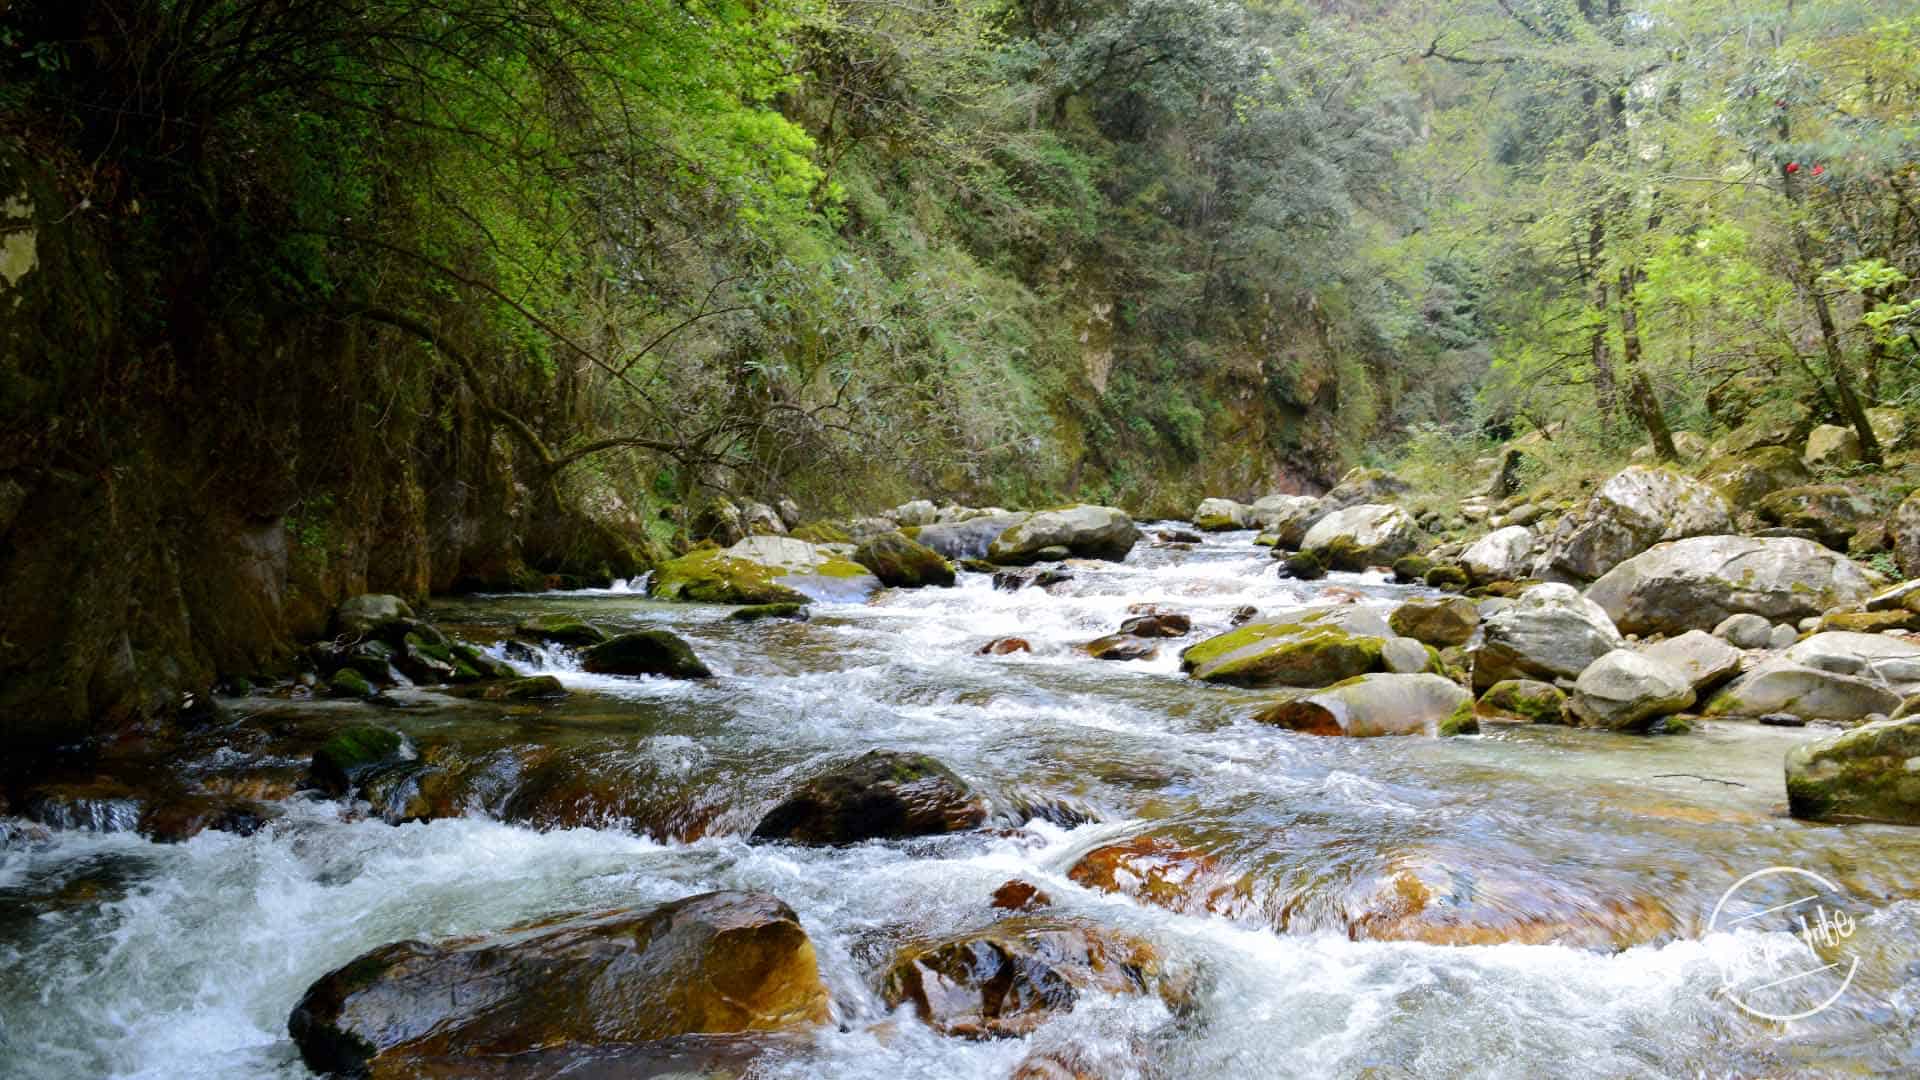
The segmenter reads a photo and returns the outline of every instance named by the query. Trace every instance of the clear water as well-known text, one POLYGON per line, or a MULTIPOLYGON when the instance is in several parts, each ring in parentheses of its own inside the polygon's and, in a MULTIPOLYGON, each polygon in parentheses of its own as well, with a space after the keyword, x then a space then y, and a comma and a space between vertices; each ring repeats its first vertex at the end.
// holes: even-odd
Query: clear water
POLYGON ((1366 576, 1283 583, 1248 534, 1226 534, 1190 552, 1141 546, 1125 565, 1080 565, 1069 585, 1004 593, 972 574, 956 589, 884 593, 866 605, 816 605, 811 623, 729 623, 724 609, 661 605, 621 590, 447 602, 434 617, 484 639, 534 611, 577 611, 609 627, 668 626, 687 637, 720 677, 705 685, 584 675, 555 655, 539 663, 576 692, 559 705, 514 708, 403 691, 418 709, 247 698, 262 723, 313 728, 369 717, 478 756, 539 744, 633 791, 633 799, 563 828, 505 820, 512 780, 460 818, 391 827, 340 804, 295 797, 272 827, 248 838, 209 832, 178 846, 83 829, 0 847, 0 1077, 247 1077, 307 1075, 285 1033, 286 1013, 311 980, 370 947, 402 938, 476 933, 554 912, 658 901, 725 886, 771 891, 795 907, 814 939, 834 998, 835 1025, 753 1059, 748 1074, 771 1077, 1006 1077, 1029 1053, 1070 1049, 1111 1077, 1316 1077, 1860 1075, 1920 1070, 1920 829, 1814 826, 1785 817, 1779 764, 1787 748, 1818 733, 1707 723, 1686 737, 1651 738, 1552 728, 1507 728, 1470 738, 1344 740, 1295 735, 1247 720, 1267 693, 1202 686, 1179 676, 1175 641, 1154 661, 1098 662, 1073 647, 1114 629, 1134 603, 1192 613, 1197 637, 1225 628, 1234 609, 1328 602, 1330 588, 1389 605, 1409 590, 1366 576), (990 893, 1014 876, 1039 884, 1065 914, 1146 937, 1199 987, 1195 1007, 1175 1016, 1154 998, 1093 998, 1024 1039, 978 1043, 938 1036, 907 1012, 889 1015, 873 988, 899 943, 991 924, 990 893), (929 751, 978 785, 995 808, 988 828, 962 837, 822 850, 746 845, 742 836, 800 775, 873 746, 929 751), (1722 991, 1722 971, 1755 968, 1783 934, 1705 933, 1716 900, 1738 877, 1780 863, 1831 877, 1864 915, 1850 946, 1863 962, 1854 983, 1829 1010, 1785 1025, 1746 1015, 1722 991), (1456 885, 1584 944, 1441 945, 1351 939, 1343 913, 1383 872, 1405 860, 1444 867, 1456 885), (1066 872, 1086 850, 1146 832, 1201 850, 1253 886, 1238 918, 1179 914, 1075 885, 1066 872), (978 645, 1003 634, 1027 638, 1033 654, 978 657, 978 645))

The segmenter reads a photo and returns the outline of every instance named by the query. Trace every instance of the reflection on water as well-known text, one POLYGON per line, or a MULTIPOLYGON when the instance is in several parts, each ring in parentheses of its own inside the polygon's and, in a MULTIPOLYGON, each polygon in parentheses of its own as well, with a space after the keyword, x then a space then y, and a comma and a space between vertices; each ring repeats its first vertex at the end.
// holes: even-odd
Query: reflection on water
POLYGON ((1140 547, 1125 565, 1075 564, 1070 583, 1003 593, 972 573, 956 589, 883 593, 868 604, 815 604, 810 621, 727 622, 725 609, 654 604, 630 589, 442 602, 433 617, 477 640, 498 642, 527 613, 575 612, 608 627, 668 626, 688 638, 719 677, 702 685, 588 675, 551 650, 519 666, 554 674, 575 693, 557 704, 492 704, 403 690, 400 707, 247 699, 256 722, 290 739, 363 717, 398 726, 464 777, 433 809, 444 819, 392 827, 337 804, 294 797, 264 832, 157 846, 124 832, 69 831, 0 849, 0 1076, 304 1076, 284 1031, 286 1012, 310 980, 368 947, 401 938, 480 932, 551 912, 664 900, 721 886, 769 890, 793 905, 814 938, 836 1003, 834 1027, 749 1058, 752 1075, 791 1077, 1004 1077, 1032 1051, 1057 1052, 1104 1076, 1774 1075, 1909 1072, 1920 1066, 1920 829, 1812 826, 1784 817, 1781 756, 1812 733, 1708 722, 1686 737, 1649 738, 1554 728, 1492 728, 1477 738, 1342 740, 1296 735, 1249 722, 1264 692, 1197 685, 1178 675, 1178 648, 1228 626, 1235 610, 1335 601, 1389 604, 1410 590, 1363 574, 1287 583, 1244 533, 1186 550, 1140 547), (909 1015, 888 1016, 873 987, 900 942, 989 925, 993 890, 1015 876, 1042 886, 1063 913, 1145 937, 1200 987, 1193 1010, 1176 1016, 1156 999, 1093 998, 1024 1039, 980 1044, 938 1036, 909 1015), (1854 937, 1861 977, 1832 1010, 1786 1027, 1747 1017, 1725 1000, 1720 979, 1766 951, 1758 934, 1700 936, 1720 892, 1747 872, 1781 863, 1828 875, 1871 912, 1854 937), (993 806, 988 829, 936 840, 821 850, 746 845, 743 835, 801 775, 874 746, 928 751, 979 786, 993 806), (1129 843, 1220 891, 1221 903, 1090 888, 1071 872, 1089 852, 1129 843), (1140 662, 1094 662, 1075 647, 1112 630, 1141 603, 1191 614, 1196 632, 1140 662), (980 657, 979 645, 1008 634, 1028 640, 1032 652, 980 657))

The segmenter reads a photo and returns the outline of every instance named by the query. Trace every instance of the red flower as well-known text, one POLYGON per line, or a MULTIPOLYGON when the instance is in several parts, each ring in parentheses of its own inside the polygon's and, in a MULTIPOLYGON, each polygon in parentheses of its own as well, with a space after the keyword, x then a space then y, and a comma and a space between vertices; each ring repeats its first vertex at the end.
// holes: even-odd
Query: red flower
POLYGON ((1824 171, 1823 165, 1815 164, 1811 170, 1811 175, 1816 176, 1816 177, 1822 175, 1824 171))
POLYGON ((1785 172, 1789 174, 1797 173, 1799 169, 1799 164, 1796 162, 1790 162, 1785 165, 1785 172))

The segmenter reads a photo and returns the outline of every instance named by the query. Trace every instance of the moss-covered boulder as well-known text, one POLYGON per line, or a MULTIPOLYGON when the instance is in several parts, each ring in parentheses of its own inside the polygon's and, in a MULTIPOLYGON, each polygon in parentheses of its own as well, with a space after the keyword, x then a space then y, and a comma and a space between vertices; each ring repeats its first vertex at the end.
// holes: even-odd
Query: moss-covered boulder
POLYGON ((821 547, 792 537, 754 536, 725 549, 696 551, 656 568, 649 594, 664 600, 737 604, 800 603, 810 600, 849 601, 862 599, 880 587, 880 582, 862 566, 821 547))
POLYGON ((788 602, 744 606, 733 611, 727 616, 730 621, 750 622, 768 619, 780 619, 802 621, 808 619, 808 607, 803 603, 788 602))
POLYGON ((952 587, 957 579, 954 567, 936 552, 897 532, 890 532, 868 539, 859 546, 852 559, 873 574, 883 585, 896 588, 916 588, 929 586, 952 587))
POLYGON ((372 950, 314 982, 292 1011, 287 1026, 308 1067, 323 1074, 396 1076, 493 1074, 486 1061, 511 1071, 515 1056, 542 1050, 633 1044, 694 1034, 712 1035, 813 1027, 829 1020, 829 999, 813 946, 793 910, 772 895, 714 891, 650 908, 630 908, 544 920, 491 935, 433 943, 405 941, 372 950))
POLYGON ((1364 503, 1333 511, 1315 524, 1301 540, 1301 549, 1318 555, 1323 563, 1333 569, 1357 571, 1376 565, 1389 565, 1414 551, 1425 537, 1411 515, 1395 505, 1364 503))
POLYGON ((334 734, 314 753, 311 765, 311 781, 320 790, 335 797, 345 795, 367 776, 381 769, 412 759, 416 756, 411 746, 400 732, 374 725, 359 724, 348 727, 334 734))
POLYGON ((1442 599, 1407 601, 1389 616, 1389 626, 1395 633, 1437 647, 1463 645, 1471 640, 1480 622, 1478 604, 1462 596, 1442 599))
POLYGON ((1394 561, 1391 567, 1395 581, 1404 584, 1416 584, 1424 582, 1427 574, 1433 567, 1433 560, 1423 555, 1408 555, 1394 561))
POLYGON ((1837 551, 1846 551, 1853 536, 1865 525, 1880 520, 1886 508, 1872 495, 1843 484, 1817 484, 1792 487, 1776 491, 1759 500, 1756 508, 1760 520, 1768 525, 1810 533, 1824 545, 1837 551))
POLYGON ((332 620, 332 632, 339 636, 365 636, 377 634, 389 625, 398 621, 414 619, 414 613, 408 604, 399 597, 385 594, 361 594, 342 601, 335 609, 332 620))
POLYGON ((1566 695, 1552 684, 1526 679, 1511 679, 1499 682, 1487 689, 1478 702, 1476 711, 1484 718, 1492 721, 1549 724, 1566 724, 1567 702, 1566 695))
POLYGON ((1764 446, 1714 459, 1701 470, 1700 479, 1720 492, 1736 510, 1752 510, 1765 497, 1777 491, 1807 483, 1810 474, 1796 453, 1785 445, 1764 446))
POLYGON ((324 687, 325 696, 340 698, 369 698, 376 690, 367 677, 354 667, 344 667, 334 673, 327 681, 324 687))
POLYGON ((558 613, 550 613, 531 616, 521 621, 514 630, 517 634, 550 643, 576 647, 590 646, 602 643, 609 638, 606 632, 576 616, 558 613))
POLYGON ((1434 674, 1372 674, 1353 678, 1314 693, 1287 698, 1260 711, 1254 719, 1304 733, 1356 737, 1423 734, 1434 736, 1448 736, 1478 731, 1471 695, 1450 680, 1434 674))
POLYGON ((1139 538, 1139 530, 1127 513, 1111 507, 1082 504, 1067 508, 1034 513, 1005 529, 993 540, 986 553, 989 561, 1003 565, 1026 565, 1034 562, 1076 557, 1119 561, 1125 559, 1139 538))
POLYGON ((1911 764, 1920 759, 1920 716, 1874 722, 1830 738, 1797 746, 1786 756, 1785 773, 1790 812, 1797 818, 1833 821, 1869 821, 1920 826, 1920 771, 1911 764))
POLYGON ((765 815, 753 831, 753 840, 823 845, 845 844, 874 839, 893 839, 963 831, 977 827, 986 816, 985 802, 960 778, 940 762, 924 754, 877 749, 812 777, 765 815))
POLYGON ((790 534, 794 538, 816 544, 847 544, 855 542, 852 534, 842 525, 831 522, 807 522, 793 529, 790 534))
POLYGON ((1203 499, 1193 514, 1191 520, 1195 527, 1203 531, 1215 532, 1249 528, 1253 520, 1251 507, 1233 500, 1221 498, 1203 499))
POLYGON ((1431 567, 1425 576, 1424 583, 1429 587, 1450 592, 1463 592, 1472 584, 1468 572, 1458 565, 1444 564, 1431 567))
POLYGON ((569 696, 569 692, 554 675, 539 675, 488 682, 469 689, 472 696, 482 700, 511 702, 555 700, 569 696))
POLYGON ((1282 555, 1282 567, 1287 576, 1300 580, 1316 580, 1326 577, 1327 569, 1318 553, 1310 551, 1302 551, 1287 553, 1275 548, 1276 555, 1282 555))
POLYGON ((697 656, 685 640, 666 630, 647 630, 622 634, 583 652, 580 657, 583 669, 593 673, 632 676, 660 676, 679 679, 711 678, 712 672, 697 656))
POLYGON ((1391 631, 1376 613, 1358 607, 1308 612, 1245 625, 1191 646, 1182 655, 1183 670, 1200 680, 1252 687, 1323 687, 1363 674, 1383 670, 1383 649, 1391 631))

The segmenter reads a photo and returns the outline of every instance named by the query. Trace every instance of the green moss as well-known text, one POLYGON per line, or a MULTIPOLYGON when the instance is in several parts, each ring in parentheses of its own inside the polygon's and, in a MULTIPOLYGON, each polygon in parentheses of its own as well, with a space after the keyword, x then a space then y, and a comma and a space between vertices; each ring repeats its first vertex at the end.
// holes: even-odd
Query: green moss
POLYGON ((335 734, 315 752, 311 767, 314 780, 321 789, 335 795, 345 794, 359 777, 376 767, 402 758, 406 742, 401 734, 393 730, 372 725, 361 724, 349 727, 335 734))
POLYGON ((371 696, 374 692, 374 688, 366 677, 352 667, 339 669, 326 683, 326 692, 330 697, 353 698, 363 698, 371 696))
MULTIPOLYGON (((694 551, 657 569, 650 592, 656 598, 672 601, 738 604, 806 603, 807 597, 795 590, 776 582, 780 572, 774 568, 725 555, 721 550, 694 551)), ((858 566, 844 560, 837 560, 858 574, 865 574, 858 566)))
MULTIPOLYGON (((1182 665, 1198 679, 1239 685, 1320 687, 1381 669, 1382 638, 1354 635, 1334 626, 1297 628, 1291 635, 1278 628, 1244 639, 1242 645, 1220 644, 1217 638, 1189 649, 1182 665)), ((1219 637, 1234 638, 1255 627, 1246 627, 1219 637)))
POLYGON ((1478 733, 1479 727, 1473 703, 1471 699, 1461 702, 1439 726, 1438 735, 1449 736, 1478 733))
POLYGON ((1396 581, 1403 583, 1410 583, 1424 581, 1433 565, 1432 560, 1424 556, 1410 555, 1395 561, 1391 567, 1396 581))
POLYGON ((807 522, 792 530, 789 535, 795 538, 816 544, 833 543, 853 543, 853 537, 843 526, 829 522, 807 522))
POLYGON ((1464 569, 1453 565, 1434 565, 1425 574, 1424 581, 1430 587, 1450 591, 1461 591, 1467 588, 1470 583, 1470 578, 1464 569))
POLYGON ((748 622, 772 618, 790 619, 806 617, 807 607, 804 603, 780 603, 753 605, 739 608, 729 614, 728 618, 732 621, 748 622))

